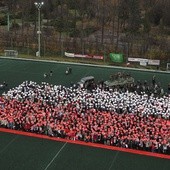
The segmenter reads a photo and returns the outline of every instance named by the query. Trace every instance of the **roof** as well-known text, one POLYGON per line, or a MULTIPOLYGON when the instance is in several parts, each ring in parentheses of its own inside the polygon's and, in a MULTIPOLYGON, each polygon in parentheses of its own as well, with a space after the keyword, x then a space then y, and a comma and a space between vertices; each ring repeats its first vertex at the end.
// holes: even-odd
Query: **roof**
POLYGON ((77 83, 79 84, 83 84, 88 81, 94 80, 94 77, 92 76, 86 76, 88 77, 84 77, 77 83))
POLYGON ((93 76, 88 76, 83 78, 80 80, 84 82, 86 81, 95 79, 94 78, 93 76))

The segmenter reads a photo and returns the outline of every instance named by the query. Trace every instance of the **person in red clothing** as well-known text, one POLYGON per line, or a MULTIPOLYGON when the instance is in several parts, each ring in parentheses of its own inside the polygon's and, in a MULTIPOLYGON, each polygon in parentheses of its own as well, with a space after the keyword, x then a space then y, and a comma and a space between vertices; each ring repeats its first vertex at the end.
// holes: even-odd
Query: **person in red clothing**
MULTIPOLYGON (((167 152, 165 144, 168 146, 169 142, 167 139, 168 134, 170 134, 170 130, 168 122, 163 117, 159 118, 151 114, 151 110, 157 108, 164 99, 158 101, 151 97, 147 101, 154 104, 146 104, 141 110, 137 107, 141 108, 144 98, 137 94, 127 93, 129 92, 123 93, 106 91, 99 89, 94 90, 89 94, 84 90, 70 89, 60 86, 56 86, 54 87, 46 83, 41 86, 36 85, 36 83, 32 82, 30 84, 27 82, 24 87, 14 90, 14 98, 12 98, 12 92, 9 92, 9 96, 7 95, 6 99, 0 99, 4 106, 0 108, 1 109, 0 116, 0 122, 5 126, 11 127, 10 123, 14 122, 15 128, 39 133, 43 133, 47 132, 48 135, 53 135, 60 137, 67 137, 72 140, 80 140, 104 143, 108 145, 113 145, 138 149, 142 149, 147 145, 148 150, 153 150, 153 144, 155 139, 161 145, 157 148, 161 148, 165 147, 164 151, 160 149, 160 152, 167 152), (123 106, 129 104, 131 108, 131 112, 123 112, 121 115, 115 112, 119 105, 115 103, 119 103, 123 110, 123 106), (18 91, 23 88, 25 93, 18 91), (139 111, 143 111, 142 112, 142 116, 139 116, 139 111), (111 106, 115 110, 110 110, 111 106), (135 102, 138 101, 139 105, 135 102), (35 96, 36 100, 33 100, 35 96), (124 105, 121 105, 123 101, 124 105)), ((165 101, 170 98, 165 97, 165 101)), ((168 109, 166 114, 168 115, 168 109)))

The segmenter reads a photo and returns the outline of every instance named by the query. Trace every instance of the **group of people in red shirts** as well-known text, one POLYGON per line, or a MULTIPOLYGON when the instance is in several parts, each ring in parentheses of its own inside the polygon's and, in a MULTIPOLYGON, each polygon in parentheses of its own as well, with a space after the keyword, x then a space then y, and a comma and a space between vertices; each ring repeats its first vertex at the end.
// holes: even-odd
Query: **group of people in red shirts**
POLYGON ((160 98, 152 96, 148 96, 145 94, 140 95, 136 93, 126 92, 122 93, 115 90, 105 90, 100 87, 98 87, 91 92, 89 92, 85 89, 66 87, 59 85, 52 85, 44 82, 40 85, 34 82, 28 82, 26 81, 17 87, 12 89, 5 93, 0 98, 0 126, 8 128, 27 131, 36 133, 45 134, 51 136, 64 138, 72 140, 79 140, 87 142, 94 142, 126 148, 138 149, 143 150, 161 153, 170 154, 170 96, 164 96, 160 98))

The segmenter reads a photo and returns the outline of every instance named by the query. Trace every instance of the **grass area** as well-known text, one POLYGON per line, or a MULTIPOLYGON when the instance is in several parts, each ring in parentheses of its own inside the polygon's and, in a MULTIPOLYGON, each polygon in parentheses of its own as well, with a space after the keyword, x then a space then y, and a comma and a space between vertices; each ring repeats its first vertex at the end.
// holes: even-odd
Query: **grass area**
POLYGON ((168 84, 170 80, 169 77, 170 77, 170 73, 145 71, 135 70, 125 68, 113 67, 105 67, 99 66, 101 67, 82 65, 74 65, 70 63, 71 64, 52 63, 44 62, 32 61, 16 60, 6 59, 0 58, 0 70, 1 74, 0 78, 0 82, 6 81, 9 85, 10 88, 18 85, 24 81, 26 80, 30 80, 34 81, 39 82, 45 81, 54 84, 59 84, 63 85, 68 86, 73 82, 74 83, 78 82, 82 77, 87 76, 94 76, 96 81, 107 80, 109 79, 110 75, 119 72, 127 72, 131 74, 135 79, 136 81, 139 80, 143 81, 146 80, 150 83, 151 83, 153 75, 157 76, 156 77, 156 82, 159 82, 163 88, 167 91, 168 84), (51 69, 53 72, 53 77, 47 78, 49 79, 44 79, 43 74, 49 72, 51 69), (68 75, 65 75, 65 71, 68 66, 72 66, 72 74, 68 75))
POLYGON ((114 151, 84 146, 72 144, 53 141, 24 136, 5 133, 0 132, 0 159, 1 169, 6 170, 28 170, 32 169, 37 170, 55 170, 53 169, 62 170, 95 170, 93 169, 102 170, 137 170, 152 170, 150 169, 159 170, 169 170, 170 164, 169 160, 151 157, 126 153, 118 151, 114 151))
MULTIPOLYGON (((109 60, 111 59, 107 55, 105 60, 100 60, 84 58, 71 58, 60 55, 54 55, 56 56, 50 55, 52 56, 45 55, 44 57, 43 53, 40 59, 43 60, 49 60, 56 61, 69 62, 80 63, 89 64, 93 64, 107 66, 116 66, 127 67, 127 66, 126 63, 127 62, 119 63, 115 63, 109 60)), ((166 71, 166 62, 165 62, 160 65, 159 69, 155 66, 150 65, 144 66, 139 65, 139 63, 131 63, 128 67, 129 68, 133 68, 146 69, 151 70, 161 70, 166 71)), ((19 56, 20 58, 33 59, 37 59, 36 55, 20 53, 19 56)), ((4 52, 1 51, 0 54, 0 56, 4 56, 4 52)))
MULTIPOLYGON (((77 145, 46 140, 47 139, 40 139, 10 134, 0 132, 0 161, 1 169, 6 170, 28 170, 32 169, 37 170, 55 170, 53 169, 62 170, 114 170, 152 170, 150 169, 159 170, 169 170, 170 165, 170 161, 168 160, 151 157, 120 152, 77 145)), ((161 72, 153 72, 145 71, 129 70, 112 67, 110 68, 67 64, 43 62, 34 61, 14 60, 0 58, 0 70, 1 74, 0 78, 0 82, 5 81, 9 84, 9 88, 15 87, 26 80, 31 80, 39 83, 45 81, 54 84, 61 84, 67 86, 69 86, 71 82, 78 82, 83 76, 93 75, 97 81, 102 79, 107 80, 111 74, 120 71, 124 71, 128 72, 137 80, 147 80, 150 82, 154 73, 156 76, 156 81, 160 81, 163 86, 166 87, 170 74, 161 72), (48 71, 53 70, 53 76, 47 79, 43 77, 43 74, 48 71), (68 75, 65 75, 65 71, 68 66, 72 66, 72 74, 68 75)))

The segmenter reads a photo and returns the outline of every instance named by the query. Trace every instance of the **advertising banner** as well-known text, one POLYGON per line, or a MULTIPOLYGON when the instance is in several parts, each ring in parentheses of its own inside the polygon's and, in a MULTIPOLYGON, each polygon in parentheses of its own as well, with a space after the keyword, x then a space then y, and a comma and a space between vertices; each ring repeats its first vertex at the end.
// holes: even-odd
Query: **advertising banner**
POLYGON ((160 65, 160 60, 150 60, 149 58, 148 63, 148 65, 160 65))
POLYGON ((68 53, 66 52, 64 53, 66 57, 74 57, 74 53, 68 53))
POLYGON ((140 59, 142 58, 130 58, 129 56, 128 61, 131 62, 140 62, 140 59))
POLYGON ((94 54, 93 59, 99 59, 103 60, 104 58, 104 56, 101 56, 95 55, 94 54))
POLYGON ((74 57, 81 58, 86 58, 86 55, 78 54, 74 54, 74 57))
POLYGON ((103 60, 104 58, 104 56, 96 55, 87 55, 77 54, 65 52, 66 53, 64 53, 66 57, 70 57, 79 58, 84 58, 97 59, 103 60))
POLYGON ((142 61, 141 59, 140 64, 142 66, 147 66, 147 62, 144 60, 142 61))
POLYGON ((149 65, 160 65, 160 60, 154 60, 142 58, 128 58, 128 61, 131 62, 139 62, 141 63, 139 64, 144 66, 145 65, 146 67, 147 63, 149 65))
POLYGON ((123 61, 123 54, 110 53, 110 55, 109 53, 111 61, 119 63, 122 63, 123 61))

